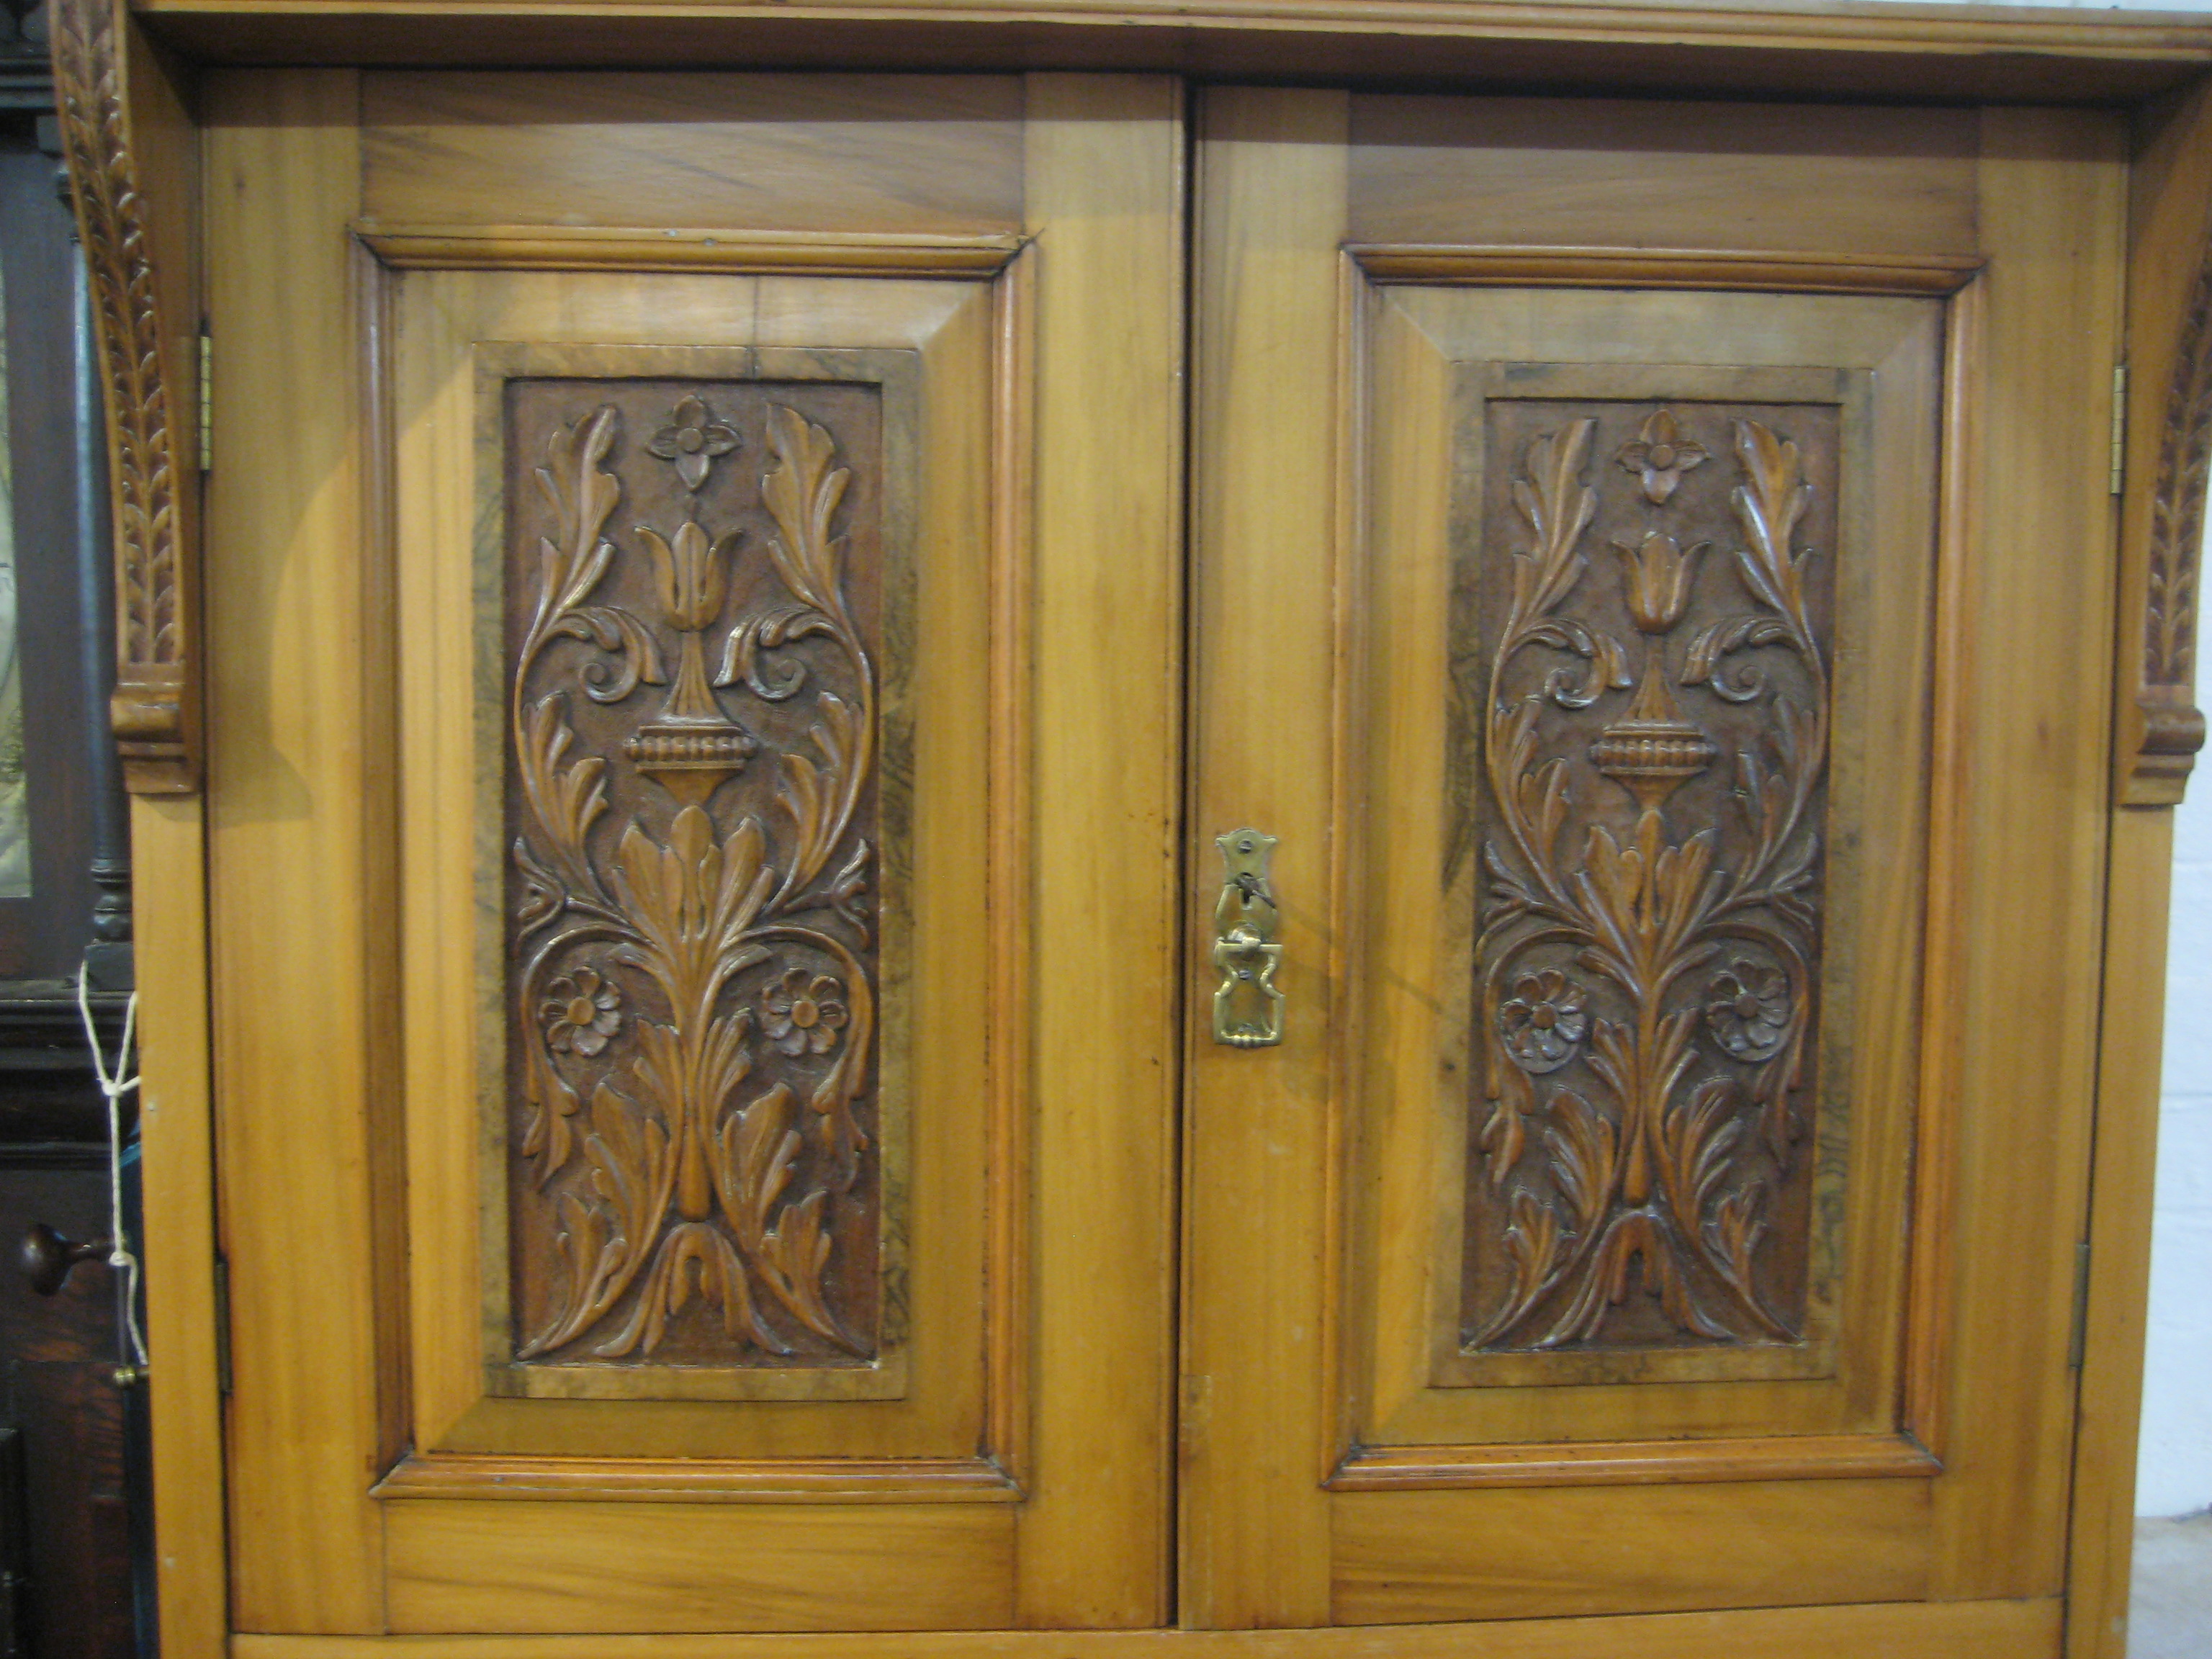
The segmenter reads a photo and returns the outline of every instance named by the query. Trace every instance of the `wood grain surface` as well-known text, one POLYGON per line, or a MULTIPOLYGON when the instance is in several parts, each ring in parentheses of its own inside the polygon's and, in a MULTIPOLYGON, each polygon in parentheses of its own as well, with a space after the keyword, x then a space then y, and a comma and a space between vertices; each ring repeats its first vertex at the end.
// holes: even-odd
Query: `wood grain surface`
POLYGON ((387 972, 394 932, 375 902, 389 894, 391 759, 380 740, 391 698, 372 629, 378 551, 368 536, 361 356, 345 227, 357 211, 356 77, 343 70, 227 79, 211 88, 210 311, 214 328, 234 343, 216 407, 239 455, 283 453, 285 468, 237 468, 213 507, 209 535, 225 554, 208 600, 210 727, 227 735, 210 750, 208 830, 209 919, 222 1201, 230 1278, 234 1390, 228 1424, 232 1619, 240 1628, 377 1630, 383 1623, 381 1513, 365 1490, 392 1437, 391 1378, 399 1361, 381 1325, 377 1239, 398 1217, 385 1179, 392 1140, 376 1133, 381 1065, 394 1037, 387 972))
POLYGON ((371 74, 362 79, 363 213, 394 225, 526 225, 986 234, 1018 229, 1024 215, 1023 86, 1019 77, 617 74, 371 74))
POLYGON ((2052 1601, 1957 1602, 1923 1607, 1891 1604, 1616 1618, 1328 1629, 860 1634, 818 1636, 446 1637, 364 1638, 240 1637, 233 1648, 237 1659, 1168 1659, 1186 1653, 1202 1659, 1577 1659, 1607 1651, 1634 1655, 1639 1659, 1798 1659, 1808 1653, 1895 1659, 2039 1659, 2057 1651, 2063 1604, 2052 1601))

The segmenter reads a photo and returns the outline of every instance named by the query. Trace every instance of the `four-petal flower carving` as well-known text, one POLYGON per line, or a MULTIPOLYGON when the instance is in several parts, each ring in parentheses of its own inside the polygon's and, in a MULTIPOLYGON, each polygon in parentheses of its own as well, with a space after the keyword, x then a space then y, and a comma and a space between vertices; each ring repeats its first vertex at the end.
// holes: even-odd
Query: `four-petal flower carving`
POLYGON ((704 401, 696 396, 685 396, 672 410, 670 424, 660 428, 647 447, 650 454, 673 462, 686 488, 696 492, 707 480, 713 459, 730 453, 738 447, 739 436, 732 428, 714 419, 704 401))
POLYGON ((1616 458, 1626 471, 1639 474, 1644 494, 1653 504, 1663 504, 1671 497, 1682 475, 1710 458, 1705 447, 1683 435, 1677 417, 1671 410, 1661 408, 1643 422, 1638 438, 1623 446, 1616 458))

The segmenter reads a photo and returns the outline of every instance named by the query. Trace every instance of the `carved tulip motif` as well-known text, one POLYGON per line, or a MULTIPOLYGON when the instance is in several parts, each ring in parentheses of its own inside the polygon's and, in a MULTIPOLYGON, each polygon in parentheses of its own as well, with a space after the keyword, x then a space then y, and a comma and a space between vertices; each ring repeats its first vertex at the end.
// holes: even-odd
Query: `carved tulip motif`
POLYGON ((702 805, 722 782, 738 773, 758 746, 752 735, 729 718, 708 681, 702 635, 719 617, 726 593, 726 567, 741 537, 735 530, 711 539, 696 521, 686 520, 668 539, 649 526, 637 526, 636 533, 652 559, 662 621, 678 635, 677 669, 661 715, 625 740, 625 752, 641 772, 653 776, 678 800, 702 805))
POLYGON ((1708 544, 1700 542, 1684 550, 1672 536, 1652 531, 1633 547, 1617 540, 1613 544, 1622 562, 1624 599, 1632 623, 1644 637, 1644 665, 1629 708, 1601 731, 1590 752, 1600 770, 1622 784, 1646 808, 1656 808, 1679 784, 1701 773, 1718 752, 1702 730, 1685 718, 1667 682, 1665 637, 1679 624, 1688 605, 1697 565, 1708 544))
POLYGON ((1645 635, 1662 635, 1670 632, 1680 622, 1687 605, 1698 560, 1709 544, 1700 542, 1685 550, 1670 536, 1652 531, 1635 548, 1616 541, 1613 545, 1624 566, 1624 591, 1629 613, 1635 626, 1645 635))
POLYGON ((650 526, 638 526, 635 532, 653 558, 664 622, 675 630, 695 634, 711 626, 718 617, 726 595, 725 564, 739 536, 734 532, 711 543, 697 522, 689 520, 677 529, 672 543, 650 526))
MULTIPOLYGON (((1711 539, 1687 545, 1657 528, 1615 538, 1620 609, 1645 642, 1644 671, 1629 696, 1619 648, 1577 597, 1590 568, 1580 544, 1606 514, 1583 473, 1599 418, 1582 416, 1528 437, 1510 495, 1524 533, 1511 552, 1512 587, 1486 629, 1484 907, 1474 965, 1489 1031, 1481 1076, 1490 1117, 1474 1140, 1486 1176, 1469 1198, 1493 1232, 1487 1305, 1470 1304, 1462 1342, 1475 1352, 1603 1345, 1633 1300, 1681 1342, 1792 1343, 1799 1334, 1764 1264, 1806 1070, 1820 842, 1815 802, 1827 761, 1827 673, 1796 531, 1813 497, 1798 445, 1763 421, 1735 419, 1732 446, 1741 481, 1729 497, 1740 607, 1701 623, 1672 674, 1668 643, 1699 607, 1697 575, 1711 539), (1728 750, 1681 708, 1676 690, 1713 699, 1698 710, 1734 737, 1728 750), (1627 796, 1596 793, 1574 772, 1577 748, 1627 796), (1597 730, 1583 747, 1559 723, 1592 706, 1597 730), (1677 798, 1719 761, 1733 781, 1677 798), (1553 665, 1565 653, 1607 667, 1601 676, 1553 665)), ((1674 410, 1658 408, 1615 453, 1654 505, 1711 453, 1674 410)))

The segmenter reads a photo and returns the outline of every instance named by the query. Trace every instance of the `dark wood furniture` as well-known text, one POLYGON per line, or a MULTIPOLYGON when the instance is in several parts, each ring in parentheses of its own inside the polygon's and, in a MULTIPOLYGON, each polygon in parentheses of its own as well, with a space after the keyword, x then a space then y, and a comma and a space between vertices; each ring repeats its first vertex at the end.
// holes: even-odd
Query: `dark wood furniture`
POLYGON ((149 1557, 136 1531, 145 1514, 143 1389, 120 1367, 115 1273, 106 1260, 110 1220, 106 1118, 75 997, 77 965, 93 950, 95 1019, 110 1054, 118 1042, 130 979, 127 878, 119 798, 104 710, 112 649, 104 459, 84 350, 86 288, 62 179, 41 9, 14 0, 0 21, 0 296, 4 296, 6 449, 10 462, 18 647, 24 707, 21 762, 30 812, 30 893, 0 898, 0 1242, 11 1261, 0 1273, 0 1651, 8 1659, 122 1659, 138 1651, 142 1616, 133 1561, 149 1557))

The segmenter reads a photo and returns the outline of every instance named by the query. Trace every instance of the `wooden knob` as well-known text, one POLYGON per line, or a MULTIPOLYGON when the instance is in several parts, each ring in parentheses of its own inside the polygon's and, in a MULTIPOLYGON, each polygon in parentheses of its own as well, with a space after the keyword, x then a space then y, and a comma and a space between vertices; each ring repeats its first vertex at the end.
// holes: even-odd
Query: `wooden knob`
POLYGON ((33 1224, 25 1233, 19 1249, 19 1266, 32 1288, 41 1296, 52 1296, 61 1288, 73 1267, 79 1262, 104 1257, 111 1249, 110 1242, 104 1239, 84 1243, 72 1242, 43 1222, 33 1224))

